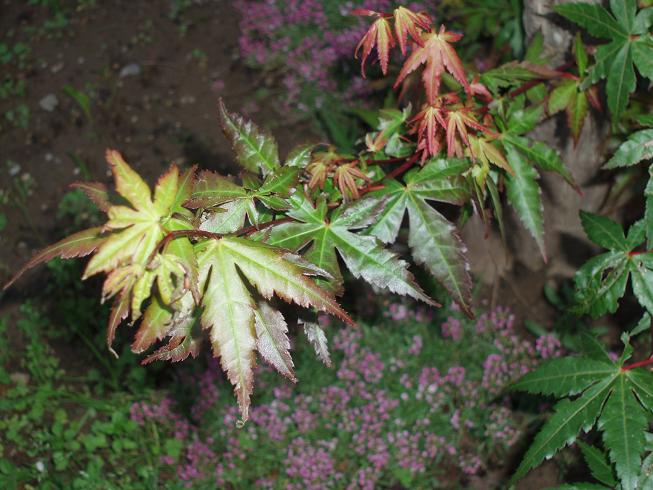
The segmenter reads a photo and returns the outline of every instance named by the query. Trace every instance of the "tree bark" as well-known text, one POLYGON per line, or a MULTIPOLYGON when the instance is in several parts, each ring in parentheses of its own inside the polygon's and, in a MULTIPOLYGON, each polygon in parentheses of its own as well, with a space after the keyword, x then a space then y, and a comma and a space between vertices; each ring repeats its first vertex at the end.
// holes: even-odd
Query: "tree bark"
MULTIPOLYGON (((578 266, 585 259, 588 248, 579 217, 579 209, 597 212, 607 194, 607 185, 598 185, 591 183, 605 160, 605 144, 608 133, 607 113, 598 114, 591 109, 584 125, 578 145, 574 144, 563 114, 547 119, 527 136, 544 142, 559 152, 563 161, 571 171, 582 192, 582 197, 558 175, 540 171, 544 214, 545 242, 548 260, 545 264, 531 235, 524 229, 511 207, 507 214, 508 251, 504 250, 497 236, 482 241, 482 226, 477 219, 472 221, 462 235, 469 246, 472 268, 486 284, 491 284, 503 277, 508 276, 518 263, 532 271, 542 273, 549 277, 571 277, 578 266)), ((553 8, 555 4, 565 3, 570 0, 524 0, 523 23, 528 43, 538 31, 542 33, 546 58, 552 68, 563 64, 573 57, 571 47, 574 35, 574 26, 555 14, 553 8)))
MULTIPOLYGON (((547 276, 571 276, 578 265, 578 261, 584 259, 582 251, 587 250, 586 241, 579 218, 579 210, 598 211, 607 194, 607 184, 597 185, 591 183, 605 160, 605 147, 609 126, 604 121, 606 114, 597 114, 591 109, 576 147, 563 114, 550 118, 538 126, 529 136, 542 141, 560 152, 562 160, 571 171, 582 192, 582 197, 555 174, 542 172, 541 181, 543 197, 545 224, 545 242, 550 259, 546 269, 547 276)), ((559 66, 572 57, 573 27, 553 12, 554 5, 568 2, 570 0, 525 0, 523 22, 527 40, 531 40, 538 31, 542 33, 546 59, 551 59, 551 66, 559 66)), ((531 247, 524 246, 525 238, 517 241, 515 250, 516 258, 531 270, 541 269, 543 264, 531 247)))

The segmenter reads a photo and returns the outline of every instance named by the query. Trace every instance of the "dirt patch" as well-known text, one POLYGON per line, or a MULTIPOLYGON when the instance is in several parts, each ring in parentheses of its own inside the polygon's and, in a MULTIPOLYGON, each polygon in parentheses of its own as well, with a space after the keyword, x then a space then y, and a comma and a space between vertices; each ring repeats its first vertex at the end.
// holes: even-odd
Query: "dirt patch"
MULTIPOLYGON (((24 80, 27 94, 25 102, 31 113, 28 128, 6 128, 0 135, 2 189, 32 178, 31 194, 23 206, 6 205, 7 223, 0 248, 1 280, 38 247, 64 236, 56 217, 57 207, 69 184, 78 180, 110 181, 103 155, 108 147, 120 150, 128 161, 152 183, 170 162, 193 164, 226 172, 233 170, 230 148, 221 133, 216 116, 217 99, 222 96, 230 108, 248 113, 261 125, 270 129, 279 140, 282 155, 295 144, 316 138, 304 124, 284 125, 271 100, 256 104, 254 94, 261 84, 260 74, 247 68, 238 53, 238 16, 229 1, 196 2, 179 17, 172 18, 170 1, 118 1, 77 11, 71 6, 67 11, 68 24, 64 28, 44 30, 43 25, 53 15, 47 9, 6 1, 0 21, 0 32, 6 33, 2 42, 11 45, 21 41, 31 50, 25 67, 10 67, 12 77, 24 80), (89 97, 88 112, 72 97, 70 88, 89 97)), ((15 100, 0 102, 0 112, 8 111, 15 100)))

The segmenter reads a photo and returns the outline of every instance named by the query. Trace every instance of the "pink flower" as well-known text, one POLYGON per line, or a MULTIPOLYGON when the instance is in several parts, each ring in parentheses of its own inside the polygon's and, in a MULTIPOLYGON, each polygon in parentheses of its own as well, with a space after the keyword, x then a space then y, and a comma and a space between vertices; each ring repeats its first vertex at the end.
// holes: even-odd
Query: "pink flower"
POLYGON ((450 338, 455 341, 459 341, 462 337, 462 328, 460 320, 454 317, 450 317, 441 325, 442 331, 442 336, 445 338, 450 338))

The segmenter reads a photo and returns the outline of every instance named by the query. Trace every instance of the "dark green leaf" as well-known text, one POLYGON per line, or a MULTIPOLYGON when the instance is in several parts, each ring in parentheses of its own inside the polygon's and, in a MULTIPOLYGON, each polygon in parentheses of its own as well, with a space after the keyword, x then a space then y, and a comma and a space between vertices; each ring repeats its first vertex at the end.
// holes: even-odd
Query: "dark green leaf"
POLYGON ((507 144, 507 159, 514 171, 515 176, 505 175, 508 199, 525 227, 535 239, 542 256, 546 262, 546 254, 544 242, 543 213, 540 188, 536 180, 538 176, 534 168, 511 146, 507 144))
POLYGON ((589 429, 594 423, 597 418, 606 399, 610 393, 610 389, 617 374, 606 378, 592 386, 578 398, 572 401, 567 399, 558 402, 554 408, 554 413, 547 421, 537 435, 512 478, 513 483, 524 476, 532 468, 540 464, 543 460, 552 456, 563 447, 574 442, 580 430, 584 428, 589 429))
POLYGON ((581 222, 584 230, 589 239, 596 244, 610 250, 627 251, 630 249, 626 241, 623 230, 619 224, 604 216, 587 212, 580 210, 580 216, 581 222))
POLYGON ((618 371, 613 364, 596 360, 571 357, 566 357, 546 361, 534 371, 527 374, 511 385, 511 389, 537 394, 551 395, 559 397, 580 393, 596 382, 618 371))
POLYGON ((631 45, 627 42, 619 51, 616 55, 607 75, 607 82, 606 89, 608 101, 608 106, 611 112, 613 122, 618 121, 628 102, 629 95, 635 90, 636 84, 636 79, 632 61, 631 45))
POLYGON ((649 313, 653 313, 653 271, 645 267, 641 261, 633 261, 631 267, 631 272, 633 292, 634 292, 640 304, 647 309, 649 313))
POLYGON ((653 129, 641 130, 630 135, 627 141, 621 144, 613 156, 604 166, 604 168, 614 168, 634 165, 644 160, 653 158, 653 129))
POLYGON ((581 26, 594 36, 601 38, 626 38, 628 33, 600 4, 580 3, 567 3, 554 6, 556 12, 581 26))
POLYGON ((623 490, 636 490, 641 466, 641 456, 645 443, 644 433, 648 426, 645 412, 633 395, 630 384, 624 374, 618 376, 614 384, 613 392, 606 403, 602 414, 599 420, 599 427, 603 432, 603 439, 606 446, 609 450, 610 459, 615 465, 623 490))
POLYGON ((577 444, 580 448, 593 477, 610 488, 616 487, 617 483, 614 476, 612 468, 608 461, 607 456, 600 450, 581 441, 577 441, 577 444))

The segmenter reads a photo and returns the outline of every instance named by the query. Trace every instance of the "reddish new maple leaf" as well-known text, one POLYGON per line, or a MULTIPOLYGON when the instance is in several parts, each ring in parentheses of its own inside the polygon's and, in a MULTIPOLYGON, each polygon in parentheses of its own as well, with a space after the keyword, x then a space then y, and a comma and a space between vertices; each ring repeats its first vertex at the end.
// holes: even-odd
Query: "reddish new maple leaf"
POLYGON ((423 107, 422 110, 409 122, 413 125, 411 132, 417 134, 418 142, 417 150, 422 152, 422 161, 429 157, 439 153, 441 146, 441 139, 442 133, 441 128, 445 128, 446 124, 443 115, 443 108, 438 104, 431 104, 423 107))
POLYGON ((370 27, 357 46, 355 53, 355 58, 358 59, 358 53, 362 48, 361 67, 361 72, 364 79, 365 77, 365 63, 372 50, 376 47, 379 61, 383 74, 386 75, 388 66, 389 56, 389 51, 395 44, 390 25, 388 19, 381 13, 369 10, 361 9, 357 9, 351 12, 355 15, 364 15, 378 17, 370 27))
POLYGON ((334 176, 337 186, 343 197, 344 201, 349 201, 349 195, 355 199, 359 199, 360 195, 359 188, 356 179, 361 179, 367 183, 370 181, 369 177, 358 168, 357 168, 355 163, 341 164, 335 171, 334 176))
POLYGON ((445 120, 446 124, 447 157, 451 157, 454 155, 461 158, 464 156, 462 147, 457 140, 456 136, 458 135, 462 141, 469 149, 472 159, 475 159, 475 152, 470 144, 467 131, 467 127, 477 130, 489 135, 493 135, 492 131, 487 128, 478 122, 469 108, 461 108, 447 111, 445 120))
POLYGON ((424 45, 421 37, 422 31, 429 31, 431 27, 431 18, 425 13, 415 13, 408 9, 401 6, 394 10, 395 31, 402 54, 406 55, 406 46, 408 35, 419 45, 424 45))
POLYGON ((472 94, 462 63, 455 50, 450 44, 461 39, 462 35, 447 31, 443 25, 438 32, 433 31, 422 34, 423 46, 416 45, 413 52, 404 64, 394 85, 396 89, 404 79, 421 65, 426 64, 422 77, 426 90, 428 103, 433 103, 439 92, 442 74, 447 70, 462 85, 467 93, 472 94))

